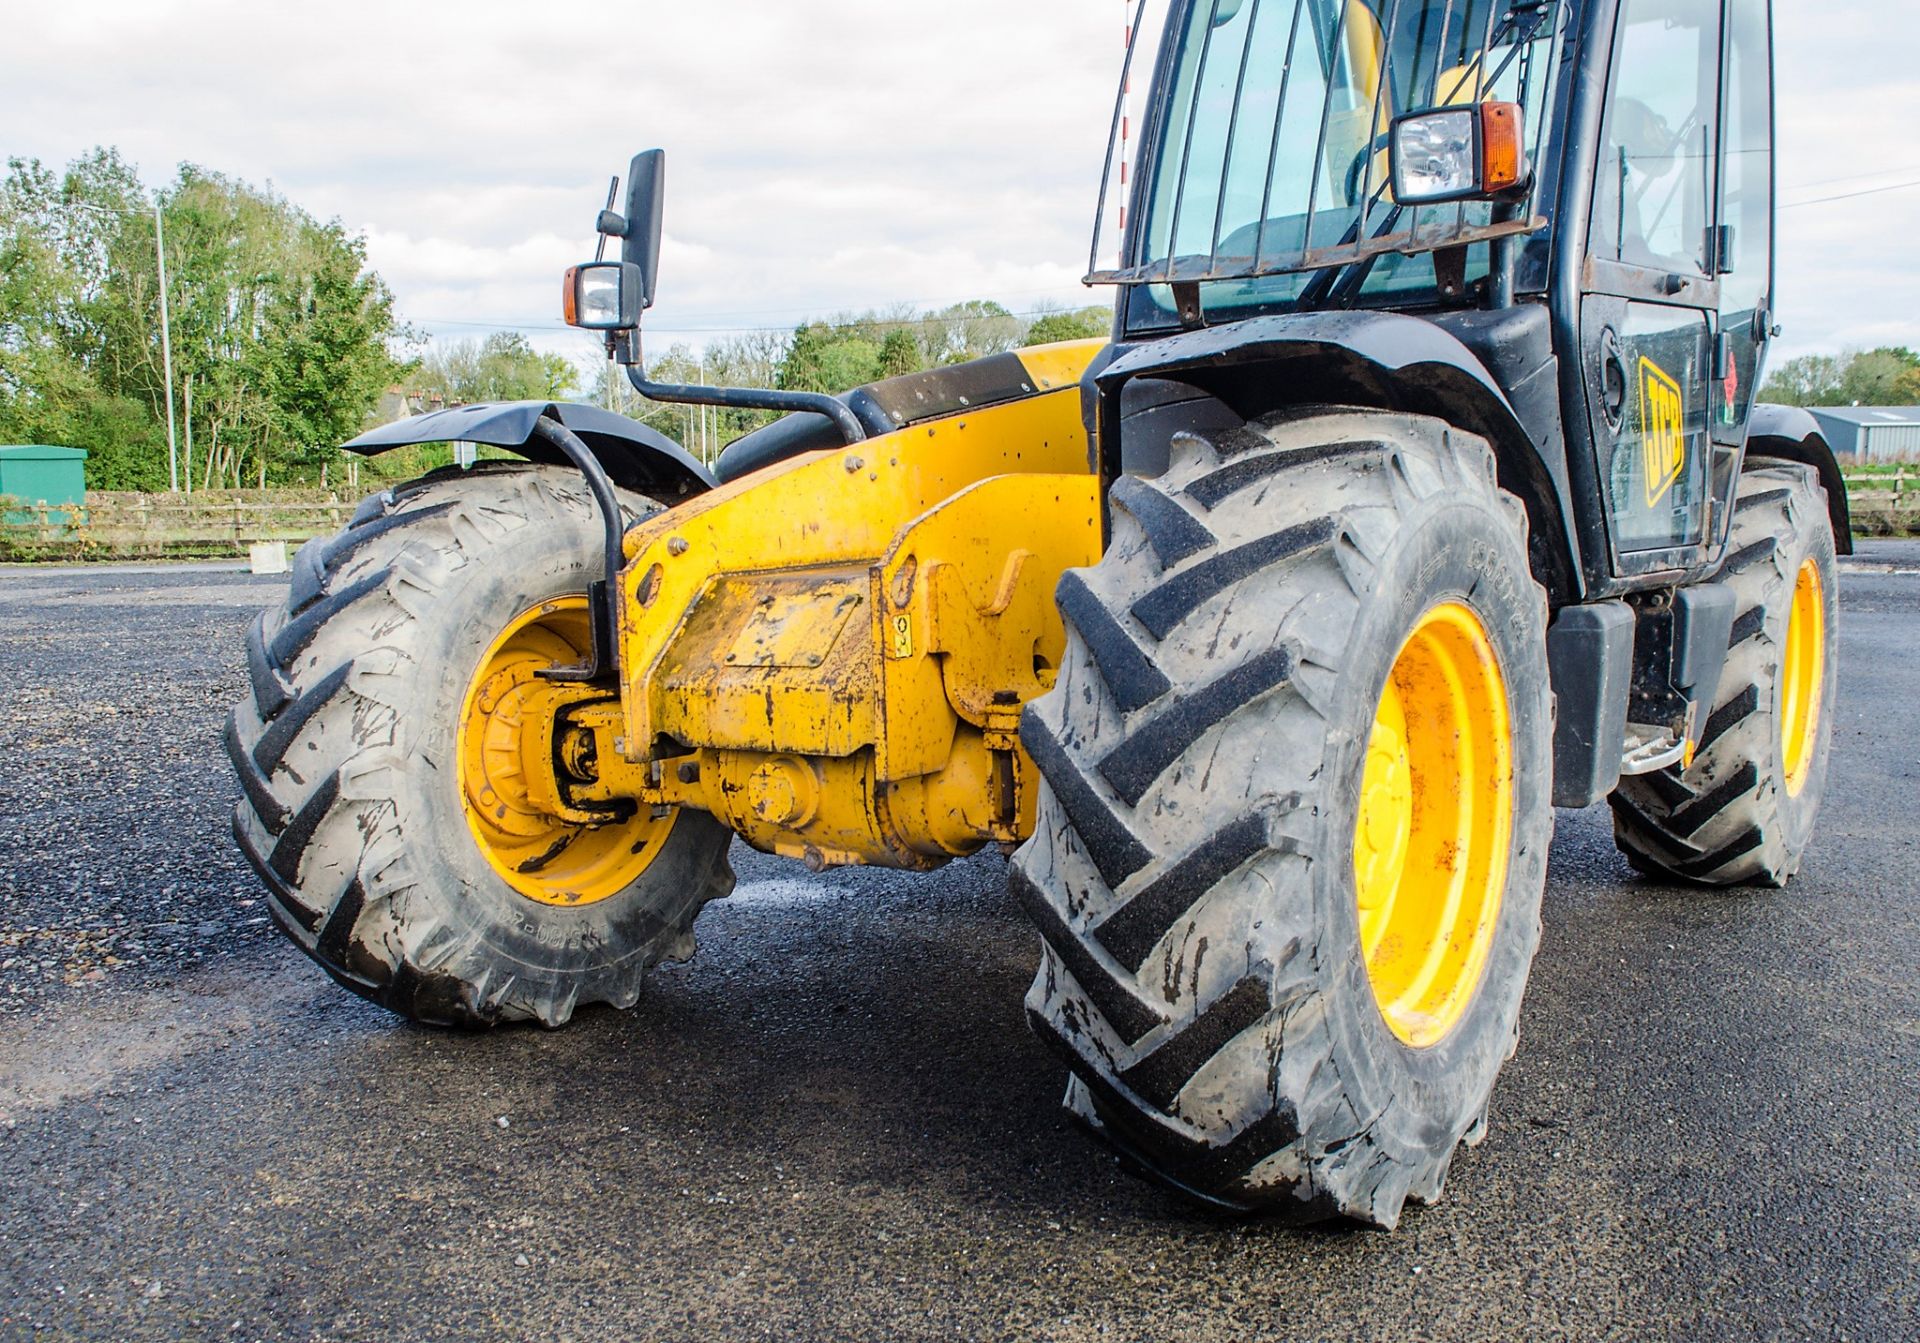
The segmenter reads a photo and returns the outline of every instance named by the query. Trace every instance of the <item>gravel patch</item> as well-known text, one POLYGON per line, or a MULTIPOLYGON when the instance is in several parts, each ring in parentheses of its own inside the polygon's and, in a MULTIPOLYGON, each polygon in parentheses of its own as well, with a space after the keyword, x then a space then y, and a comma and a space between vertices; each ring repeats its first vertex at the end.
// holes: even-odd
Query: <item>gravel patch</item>
POLYGON ((225 714, 244 689, 242 634, 257 609, 283 597, 285 580, 195 568, 173 571, 97 569, 15 570, 0 574, 0 796, 0 1015, 23 1013, 77 989, 161 987, 183 969, 244 955, 274 939, 260 891, 228 833, 232 788, 219 737, 225 714))

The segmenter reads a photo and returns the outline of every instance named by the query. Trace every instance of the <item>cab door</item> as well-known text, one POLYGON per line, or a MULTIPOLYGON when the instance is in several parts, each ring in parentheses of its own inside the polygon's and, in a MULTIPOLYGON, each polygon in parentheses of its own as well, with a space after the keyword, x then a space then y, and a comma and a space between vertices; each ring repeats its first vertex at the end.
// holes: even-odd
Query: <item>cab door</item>
POLYGON ((1586 264, 1582 281, 1581 338, 1591 432, 1607 522, 1613 572, 1622 577, 1701 564, 1709 535, 1712 470, 1710 385, 1714 383, 1722 288, 1716 251, 1723 38, 1721 0, 1620 0, 1595 170, 1586 264))

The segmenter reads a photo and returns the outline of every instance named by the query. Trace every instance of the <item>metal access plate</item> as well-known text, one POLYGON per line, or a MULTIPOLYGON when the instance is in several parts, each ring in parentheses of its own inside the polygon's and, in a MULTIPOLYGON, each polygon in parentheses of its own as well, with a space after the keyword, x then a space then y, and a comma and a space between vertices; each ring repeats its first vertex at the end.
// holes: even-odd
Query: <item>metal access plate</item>
POLYGON ((801 580, 760 578, 748 583, 725 579, 708 598, 737 608, 747 606, 744 620, 722 661, 728 667, 816 668, 824 665, 848 622, 865 601, 868 581, 864 575, 825 577, 810 574, 801 580))

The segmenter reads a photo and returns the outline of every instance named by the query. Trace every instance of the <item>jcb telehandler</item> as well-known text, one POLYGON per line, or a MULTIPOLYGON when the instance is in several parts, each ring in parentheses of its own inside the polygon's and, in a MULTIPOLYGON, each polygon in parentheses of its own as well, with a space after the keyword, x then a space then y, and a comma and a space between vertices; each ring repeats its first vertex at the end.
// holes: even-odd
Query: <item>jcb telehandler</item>
POLYGON ((791 412, 728 446, 712 473, 653 431, 592 406, 528 403, 459 407, 374 430, 349 449, 464 439, 526 458, 438 472, 367 499, 344 532, 299 552, 288 601, 250 633, 251 690, 226 738, 244 793, 235 825, 286 933, 347 987, 424 1022, 562 1024, 580 1003, 632 1004, 650 965, 690 955, 700 907, 731 889, 730 839, 807 862, 924 868, 999 843, 1042 945, 1028 1016, 1071 1070, 1066 1105, 1141 1168, 1211 1204, 1393 1225, 1407 1200, 1437 1197, 1458 1144, 1480 1137, 1535 951, 1553 809, 1610 800, 1618 844, 1640 871, 1705 887, 1783 884, 1801 863, 1822 798, 1836 675, 1835 553, 1850 546, 1835 460, 1804 412, 1753 404, 1773 320, 1771 22, 1759 0, 1145 0, 1129 65, 1151 69, 1135 163, 1110 163, 1095 258, 1090 280, 1119 286, 1112 341, 1044 346, 826 395, 661 385, 644 376, 639 323, 654 296, 663 191, 660 153, 640 154, 597 231, 620 252, 567 273, 566 320, 597 332, 644 396, 791 412))

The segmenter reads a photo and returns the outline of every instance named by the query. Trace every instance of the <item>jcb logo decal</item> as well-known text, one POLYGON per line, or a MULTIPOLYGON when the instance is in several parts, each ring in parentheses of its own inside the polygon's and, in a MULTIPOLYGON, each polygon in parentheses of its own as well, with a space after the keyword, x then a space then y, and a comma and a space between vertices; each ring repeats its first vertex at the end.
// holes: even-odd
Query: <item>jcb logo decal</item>
POLYGON ((1644 355, 1639 361, 1643 460, 1646 505, 1650 508, 1658 504, 1680 476, 1685 458, 1684 404, 1679 383, 1644 355))

